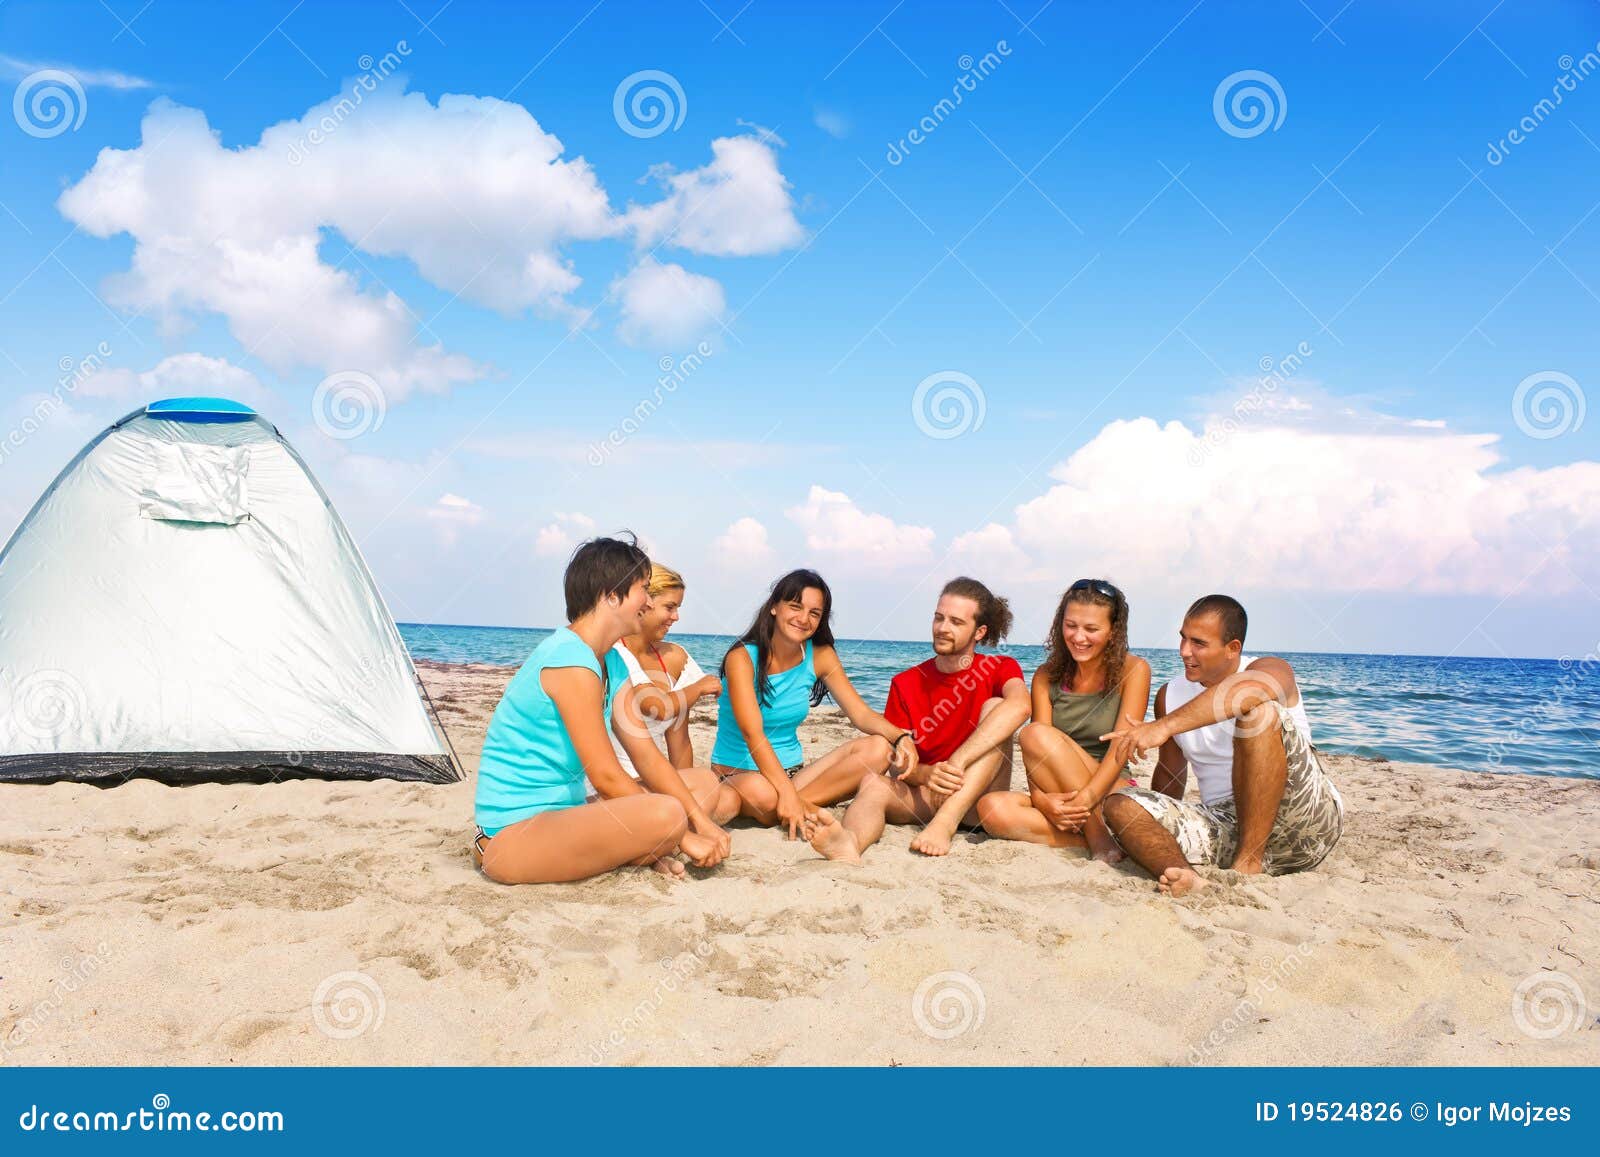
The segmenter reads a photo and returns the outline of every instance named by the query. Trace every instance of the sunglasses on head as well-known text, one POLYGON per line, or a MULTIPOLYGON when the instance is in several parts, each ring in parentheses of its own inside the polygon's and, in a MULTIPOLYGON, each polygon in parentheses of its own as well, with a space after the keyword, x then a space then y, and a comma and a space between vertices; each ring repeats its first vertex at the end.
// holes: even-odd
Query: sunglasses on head
POLYGON ((1072 584, 1068 589, 1068 594, 1082 590, 1087 590, 1113 601, 1120 599, 1121 593, 1117 588, 1101 580, 1093 579, 1080 579, 1072 584))

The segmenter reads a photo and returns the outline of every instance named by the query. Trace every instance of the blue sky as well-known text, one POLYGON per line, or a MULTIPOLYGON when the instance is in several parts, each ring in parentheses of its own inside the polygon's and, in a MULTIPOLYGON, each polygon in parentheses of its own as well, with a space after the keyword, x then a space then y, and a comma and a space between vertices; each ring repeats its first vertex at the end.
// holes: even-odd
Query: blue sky
POLYGON ((82 441, 156 392, 246 393, 313 462, 402 619, 518 625, 557 623, 564 553, 583 534, 629 526, 691 580, 684 629, 735 630, 782 568, 814 564, 834 582, 843 634, 919 638, 941 580, 968 570, 1010 595, 1033 642, 1067 581, 1103 573, 1130 591, 1135 642, 1166 646, 1188 599, 1217 588, 1244 598, 1262 649, 1580 656, 1600 646, 1600 419, 1579 420, 1599 370, 1600 12, 1585 4, 1165 3, 1139 5, 698 3, 247 5, 9 3, 0 7, 0 74, 18 102, 0 130, 0 424, 14 433, 0 466, 0 518, 9 530, 82 441), (637 72, 666 73, 674 128, 618 118, 618 87, 637 72), (46 68, 67 72, 81 90, 64 129, 27 103, 46 68), (353 380, 359 436, 330 436, 327 400, 353 380), (952 391, 948 430, 913 412, 920 382, 952 391), (105 343, 104 365, 61 398, 57 379, 105 343), (1266 94, 1270 126, 1228 106, 1242 86, 1266 94), (657 378, 688 359, 691 368, 665 393, 657 378), (360 106, 335 108, 367 76, 360 106))

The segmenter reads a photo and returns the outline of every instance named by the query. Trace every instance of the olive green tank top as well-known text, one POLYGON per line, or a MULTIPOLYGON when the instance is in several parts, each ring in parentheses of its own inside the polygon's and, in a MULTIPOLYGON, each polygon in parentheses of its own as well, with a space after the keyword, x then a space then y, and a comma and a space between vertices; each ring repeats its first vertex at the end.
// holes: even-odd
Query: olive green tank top
POLYGON ((1120 694, 1113 691, 1080 694, 1063 691, 1058 684, 1049 689, 1053 727, 1071 737, 1096 763, 1104 758, 1110 744, 1099 737, 1116 730, 1119 724, 1120 694))

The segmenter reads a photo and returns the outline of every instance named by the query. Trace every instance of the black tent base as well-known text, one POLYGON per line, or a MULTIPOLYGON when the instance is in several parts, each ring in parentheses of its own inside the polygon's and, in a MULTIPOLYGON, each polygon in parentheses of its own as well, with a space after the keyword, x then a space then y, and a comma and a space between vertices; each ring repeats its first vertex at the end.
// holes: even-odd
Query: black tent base
POLYGON ((67 753, 0 756, 0 782, 43 784, 67 781, 111 788, 134 778, 152 779, 172 785, 200 783, 266 783, 292 779, 364 780, 387 779, 444 784, 459 781, 462 777, 450 756, 321 751, 313 752, 123 753, 67 753))

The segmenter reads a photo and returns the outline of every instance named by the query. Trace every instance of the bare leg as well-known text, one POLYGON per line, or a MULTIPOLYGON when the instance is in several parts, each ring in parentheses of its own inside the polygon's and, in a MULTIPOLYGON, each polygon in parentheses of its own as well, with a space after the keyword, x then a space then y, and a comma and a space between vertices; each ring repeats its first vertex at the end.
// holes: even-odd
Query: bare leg
MULTIPOLYGON (((1098 768, 1097 763, 1069 736, 1047 724, 1033 723, 1023 729, 1019 738, 1029 782, 1048 794, 1062 794, 1086 788, 1098 768)), ((1098 808, 1083 828, 1083 834, 1094 858, 1109 863, 1119 862, 1124 855, 1106 828, 1104 819, 1098 808)))
POLYGON ((1137 802, 1125 795, 1112 794, 1101 805, 1107 825, 1127 855, 1157 879, 1160 891, 1178 897, 1207 884, 1187 862, 1176 839, 1137 802))
POLYGON ((504 828, 483 846, 482 869, 493 880, 505 884, 565 882, 585 879, 630 863, 652 863, 673 853, 688 827, 682 806, 669 796, 644 793, 543 813, 504 828))
POLYGON ((1061 848, 1084 848, 1088 845, 1083 833, 1059 830, 1049 823, 1042 812, 1035 808, 1028 794, 997 790, 978 800, 977 812, 986 832, 997 838, 1021 841, 1061 848))
POLYGON ((865 777, 882 774, 890 763, 890 749, 889 742, 878 736, 863 736, 842 745, 807 766, 794 777, 793 783, 803 801, 817 807, 827 807, 855 795, 865 777))
MULTIPOLYGON (((983 755, 968 768, 962 787, 938 804, 937 810, 921 832, 911 842, 912 850, 931 856, 947 855, 953 839, 960 824, 976 825, 982 822, 977 806, 982 799, 1005 788, 1010 783, 1012 746, 1009 739, 1002 747, 983 755)), ((928 789, 924 786, 919 792, 926 793, 928 789)))
POLYGON ((714 822, 720 825, 727 823, 740 813, 740 796, 734 788, 726 784, 709 768, 694 767, 680 770, 680 776, 700 806, 714 822))
POLYGON ((1262 873, 1264 853, 1276 819, 1286 785, 1287 759, 1275 704, 1267 701, 1238 718, 1235 733, 1232 781, 1238 816, 1238 845, 1232 868, 1244 874, 1262 873))
POLYGON ((733 790, 738 798, 738 805, 735 814, 744 816, 763 826, 772 827, 778 822, 777 809, 778 797, 776 791, 763 775, 758 772, 735 769, 726 769, 731 773, 723 782, 724 786, 733 790))

